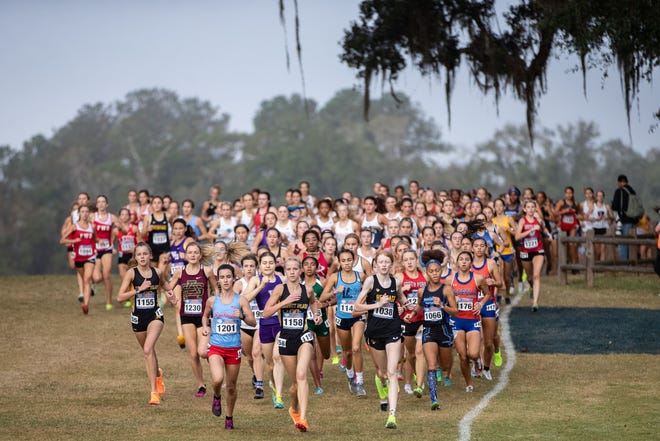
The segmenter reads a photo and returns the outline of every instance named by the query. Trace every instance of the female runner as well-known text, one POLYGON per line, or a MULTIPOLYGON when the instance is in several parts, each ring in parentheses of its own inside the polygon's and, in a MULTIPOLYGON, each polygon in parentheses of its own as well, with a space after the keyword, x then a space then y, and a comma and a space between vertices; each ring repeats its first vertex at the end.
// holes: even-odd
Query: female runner
POLYGON ((445 252, 438 250, 427 250, 422 255, 422 261, 426 269, 427 284, 423 291, 418 291, 418 300, 415 312, 421 311, 424 315, 422 340, 424 356, 428 365, 427 380, 431 401, 431 410, 436 410, 440 408, 437 396, 437 380, 442 377, 442 371, 445 371, 445 382, 449 381, 453 356, 452 351, 454 340, 453 328, 449 320, 449 315, 456 315, 458 311, 454 294, 450 286, 443 283, 441 277, 447 266, 445 252), (440 372, 438 372, 438 359, 440 363, 440 372))
POLYGON ((206 301, 204 312, 201 320, 203 325, 202 334, 206 336, 210 335, 210 343, 207 356, 210 369, 214 394, 212 405, 212 414, 219 417, 222 413, 221 398, 221 389, 225 382, 227 396, 226 409, 225 429, 234 429, 233 420, 233 412, 237 397, 236 382, 240 371, 241 353, 240 322, 244 321, 250 325, 255 325, 256 321, 247 300, 233 290, 235 276, 233 267, 229 265, 222 265, 218 271, 218 279, 220 287, 220 292, 206 301), (211 328, 208 327, 208 322, 211 317, 211 328))
POLYGON ((168 268, 170 243, 169 238, 169 226, 167 216, 162 210, 163 202, 161 196, 153 196, 151 204, 151 212, 144 216, 142 223, 142 235, 146 240, 150 247, 151 251, 152 266, 157 266, 162 274, 169 274, 168 268))
POLYGON ((524 215, 518 223, 515 235, 516 240, 523 241, 520 250, 520 255, 524 269, 528 275, 533 274, 532 292, 531 296, 533 299, 532 312, 538 312, 538 301, 540 293, 540 276, 544 261, 544 250, 541 236, 542 232, 549 234, 543 223, 539 218, 536 206, 536 201, 529 200, 524 203, 524 215))
POLYGON ((336 334, 340 344, 350 391, 360 397, 366 396, 363 374, 362 338, 365 327, 365 318, 363 314, 355 316, 353 312, 355 303, 360 292, 364 275, 354 270, 354 252, 345 248, 339 252, 339 258, 340 271, 330 275, 320 298, 321 304, 336 300, 337 307, 335 323, 336 327, 336 334))
POLYGON ((497 226, 503 242, 501 246, 497 246, 496 248, 502 260, 502 271, 504 284, 505 302, 507 305, 511 303, 510 295, 512 284, 512 274, 514 259, 513 234, 515 233, 516 225, 512 217, 505 214, 506 203, 501 199, 496 199, 494 205, 495 215, 492 220, 493 224, 497 226))
POLYGON ((170 263, 171 273, 174 274, 184 268, 186 264, 186 249, 189 243, 194 242, 194 232, 184 219, 179 218, 174 220, 172 223, 171 239, 170 246, 170 263))
POLYGON ((96 260, 92 278, 93 282, 98 283, 104 281, 106 296, 106 302, 105 307, 107 312, 113 308, 112 301, 112 282, 111 278, 113 247, 113 229, 119 227, 126 230, 127 226, 119 224, 117 217, 107 211, 108 205, 107 197, 104 195, 99 195, 96 200, 96 207, 97 211, 93 217, 93 222, 96 238, 96 260))
POLYGON ((317 205, 317 214, 313 218, 313 224, 317 225, 323 230, 331 230, 333 225, 334 225, 334 221, 331 213, 332 205, 331 201, 325 199, 321 199, 317 205))
POLYGON ((227 242, 232 242, 235 238, 234 230, 237 224, 236 218, 232 215, 231 204, 228 202, 220 202, 218 208, 219 216, 210 223, 209 226, 207 235, 213 242, 220 240, 227 242))
MULTIPOLYGON (((296 240, 295 225, 293 221, 289 217, 289 213, 288 209, 286 205, 280 205, 277 209, 277 222, 275 227, 282 235, 283 239, 283 243, 288 246, 296 240)), ((306 226, 305 230, 309 228, 306 226)))
POLYGON ((354 263, 353 270, 359 273, 364 275, 369 276, 373 274, 373 270, 372 265, 366 258, 359 256, 358 252, 360 245, 360 240, 357 234, 352 233, 346 236, 344 244, 344 248, 352 251, 355 258, 354 263))
MULTIPOLYGON (((371 231, 367 229, 362 229, 359 236, 361 245, 357 251, 358 256, 366 260, 371 264, 374 256, 377 250, 371 246, 371 231)), ((384 242, 381 243, 384 244, 384 242)))
MULTIPOLYGON (((404 389, 406 393, 410 394, 414 393, 417 398, 421 398, 423 392, 425 364, 422 356, 421 327, 424 317, 423 313, 420 308, 416 313, 408 312, 401 315, 404 322, 404 344, 405 348, 404 375, 405 382, 404 389), (416 384, 414 390, 411 387, 414 372, 416 376, 416 384), (420 339, 415 338, 419 333, 420 339)), ((403 293, 411 306, 417 308, 419 293, 423 291, 426 285, 426 279, 422 272, 418 270, 417 254, 414 250, 408 249, 402 253, 402 262, 403 270, 395 275, 397 281, 401 284, 403 293)))
MULTIPOLYGON (((578 206, 575 200, 573 187, 567 186, 564 192, 564 198, 560 201, 556 203, 555 210, 555 214, 557 217, 557 223, 561 230, 565 231, 570 238, 576 236, 579 224, 577 214, 578 206)), ((578 263, 577 248, 577 243, 572 242, 568 244, 568 259, 569 263, 578 263)), ((541 239, 539 236, 539 242, 541 239)))
MULTIPOLYGON (((499 317, 499 309, 496 301, 495 290, 504 286, 502 282, 499 267, 493 259, 487 258, 487 246, 486 241, 482 238, 478 238, 473 241, 472 247, 474 255, 472 265, 473 273, 482 275, 489 287, 489 293, 491 297, 485 304, 481 312, 481 316, 483 343, 483 376, 486 380, 491 381, 490 364, 493 359, 494 354, 497 353, 495 363, 496 367, 501 365, 501 355, 499 349, 500 344, 497 329, 499 317)), ((479 300, 483 299, 480 295, 479 300)))
POLYGON ((216 278, 213 272, 213 260, 216 252, 211 245, 201 245, 195 242, 189 242, 185 249, 185 256, 187 263, 184 267, 177 269, 170 283, 175 286, 174 291, 176 298, 175 307, 178 307, 179 323, 181 327, 185 345, 188 349, 193 372, 198 384, 198 389, 194 396, 203 398, 206 394, 206 390, 199 353, 205 353, 207 348, 202 337, 202 316, 211 290, 216 296, 219 292, 216 278))
POLYGON ((95 247, 96 243, 93 224, 89 220, 90 210, 87 205, 81 205, 78 209, 78 221, 71 223, 68 227, 63 230, 60 243, 64 245, 73 246, 74 260, 77 271, 77 277, 82 278, 83 296, 81 307, 84 314, 88 314, 91 291, 92 278, 96 257, 96 251, 95 247))
MULTIPOLYGON (((261 352, 257 325, 251 326, 242 321, 241 326, 241 340, 242 354, 247 361, 252 372, 252 383, 255 390, 255 394, 254 399, 264 399, 263 386, 263 370, 264 366, 262 357, 253 358, 253 351, 261 352), (259 390, 255 389, 258 381, 262 386, 259 390)), ((249 280, 256 275, 258 260, 254 254, 249 254, 241 259, 241 265, 243 272, 243 276, 234 283, 234 291, 239 293, 244 297, 248 286, 249 280)), ((248 301, 256 320, 261 319, 261 313, 255 299, 248 301)))
POLYGON ((401 356, 402 326, 396 301, 401 305, 411 310, 411 308, 402 292, 401 285, 390 273, 394 260, 390 252, 379 251, 374 258, 376 273, 373 277, 368 277, 363 284, 362 289, 354 305, 354 312, 359 313, 367 312, 368 316, 365 334, 377 371, 376 384, 381 402, 381 410, 386 398, 389 405, 389 414, 386 424, 386 428, 397 429, 396 408, 398 396, 398 388, 397 365, 401 356))
POLYGON ((201 217, 203 222, 207 224, 207 225, 215 219, 216 215, 216 210, 220 204, 219 197, 221 193, 221 187, 218 185, 212 185, 209 190, 209 199, 205 201, 202 206, 201 217))
POLYGON ((349 218, 349 208, 344 204, 339 204, 337 207, 337 219, 332 227, 334 234, 340 248, 344 246, 344 240, 350 233, 357 234, 360 228, 357 222, 349 218))
POLYGON ((289 413, 294 422, 296 428, 302 432, 309 431, 309 425, 307 421, 308 385, 306 373, 314 350, 313 342, 314 336, 307 328, 305 319, 308 308, 312 309, 314 321, 317 325, 321 323, 321 315, 313 292, 300 283, 301 266, 299 258, 290 257, 285 262, 286 283, 275 287, 263 311, 264 318, 270 318, 279 311, 281 331, 276 335, 281 359, 293 383, 289 389, 289 394, 293 404, 289 409, 289 413))
POLYGON ((468 251, 462 251, 458 253, 457 268, 452 279, 451 286, 456 298, 458 311, 454 321, 454 330, 455 346, 460 359, 460 368, 466 383, 466 392, 472 392, 473 388, 469 362, 472 360, 475 366, 478 366, 481 346, 481 324, 479 316, 484 305, 490 298, 488 286, 483 276, 476 274, 472 271, 472 254, 468 251), (479 289, 486 295, 479 301, 479 289))
MULTIPOLYGON (((137 226, 130 222, 130 212, 128 208, 122 208, 119 212, 119 223, 126 226, 126 231, 122 231, 121 228, 117 230, 118 258, 118 269, 120 278, 122 281, 128 269, 129 262, 133 257, 134 249, 137 244, 137 239, 138 231, 137 226)), ((130 300, 124 303, 124 307, 132 307, 130 300)))
POLYGON ((302 236, 309 228, 309 223, 305 221, 297 221, 295 229, 295 239, 289 242, 288 249, 289 247, 289 254, 292 255, 298 256, 305 251, 305 247, 302 236))
POLYGON ((275 227, 277 223, 277 215, 272 212, 268 212, 263 216, 263 220, 260 224, 259 230, 252 245, 251 252, 256 253, 257 248, 261 246, 267 246, 267 231, 272 228, 279 232, 275 227))
POLYGON ((158 287, 163 287, 166 291, 168 299, 171 303, 176 304, 176 298, 169 284, 159 269, 150 266, 151 250, 148 244, 141 242, 135 248, 135 259, 138 265, 128 270, 122 282, 117 295, 117 301, 121 303, 134 298, 131 316, 131 323, 134 334, 144 353, 147 373, 151 389, 149 405, 160 405, 160 399, 165 389, 163 382, 163 371, 159 367, 155 346, 164 326, 164 318, 162 310, 158 303, 158 287))
MULTIPOLYGON (((257 359, 264 355, 271 379, 274 387, 273 402, 275 408, 284 408, 281 395, 283 386, 284 366, 277 350, 274 346, 276 337, 280 330, 280 324, 277 317, 266 317, 262 316, 259 323, 259 339, 262 345, 253 348, 253 358, 257 359)), ((283 283, 282 278, 275 273, 275 257, 271 252, 267 251, 262 253, 259 259, 259 274, 250 280, 244 295, 248 302, 256 299, 259 310, 263 311, 275 288, 283 283)), ((263 382, 257 381, 256 388, 263 396, 263 382)))
POLYGON ((202 241, 208 239, 207 234, 208 233, 205 225, 201 218, 195 215, 194 215, 193 211, 195 206, 194 202, 190 199, 184 199, 181 205, 182 213, 182 217, 185 221, 187 225, 191 227, 196 237, 196 240, 202 241))
MULTIPOLYGON (((310 364, 310 368, 316 387, 315 394, 322 394, 323 391, 321 383, 323 366, 323 362, 330 357, 330 337, 329 324, 326 311, 328 305, 319 305, 318 309, 321 313, 321 323, 316 326, 311 308, 307 310, 307 325, 309 330, 314 333, 315 338, 314 343, 315 349, 310 364)), ((302 261, 303 273, 303 283, 308 290, 313 290, 315 298, 319 298, 323 290, 323 284, 325 281, 320 278, 316 272, 318 268, 318 262, 314 257, 308 256, 302 261)))

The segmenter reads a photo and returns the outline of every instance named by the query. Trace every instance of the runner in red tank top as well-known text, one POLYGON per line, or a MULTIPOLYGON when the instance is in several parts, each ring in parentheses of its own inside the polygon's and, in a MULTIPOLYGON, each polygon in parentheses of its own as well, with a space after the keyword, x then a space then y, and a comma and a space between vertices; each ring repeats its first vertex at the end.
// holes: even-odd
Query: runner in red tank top
MULTIPOLYGON (((424 313, 422 309, 417 312, 413 310, 404 312, 401 316, 404 323, 404 338, 405 352, 404 377, 405 383, 404 390, 408 393, 414 393, 416 397, 421 398, 425 367, 425 361, 422 354, 421 332, 420 339, 416 338, 423 322, 424 313), (414 371, 417 379, 414 390, 410 389, 413 376, 414 371)), ((418 259, 415 251, 408 249, 402 254, 403 271, 394 276, 401 281, 403 293, 414 308, 416 308, 420 291, 423 292, 427 282, 422 272, 418 270, 418 259)))
POLYGON ((535 200, 527 200, 524 204, 524 217, 519 220, 516 231, 515 237, 517 241, 522 241, 522 245, 520 249, 520 257, 525 271, 528 275, 533 274, 532 291, 531 295, 533 299, 532 312, 538 311, 538 301, 540 293, 540 277, 543 264, 545 259, 541 233, 550 234, 542 221, 539 220, 535 200))
POLYGON ((73 246, 75 255, 74 260, 78 273, 83 281, 83 299, 81 307, 84 314, 88 313, 89 302, 91 295, 91 284, 96 256, 95 241, 96 243, 93 225, 89 221, 90 210, 88 206, 83 205, 78 208, 79 217, 79 221, 72 224, 64 230, 60 242, 61 244, 73 246))

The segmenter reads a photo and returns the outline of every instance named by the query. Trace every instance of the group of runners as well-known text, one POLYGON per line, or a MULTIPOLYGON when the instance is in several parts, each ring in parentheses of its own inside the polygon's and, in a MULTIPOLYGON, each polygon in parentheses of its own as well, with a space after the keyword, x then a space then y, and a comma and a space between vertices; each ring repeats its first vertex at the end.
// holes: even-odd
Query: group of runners
MULTIPOLYGON (((571 214, 588 223, 602 202, 600 195, 588 210, 566 200, 551 204, 545 194, 511 187, 507 193, 493 199, 484 187, 470 192, 455 190, 436 192, 411 180, 407 190, 399 185, 391 195, 387 186, 376 182, 373 196, 360 198, 345 191, 339 199, 312 197, 307 181, 288 191, 284 205, 272 206, 269 192, 254 190, 231 202, 221 200, 221 189, 214 185, 198 216, 192 199, 179 204, 167 196, 151 196, 147 190, 129 191, 127 203, 115 214, 108 212, 108 198, 100 194, 92 203, 87 193, 80 193, 62 227, 61 243, 68 246, 70 266, 76 270, 82 312, 88 314, 94 283, 104 283, 106 311, 114 307, 110 274, 115 253, 122 282, 116 295, 117 302, 131 309, 130 323, 144 354, 151 389, 149 404, 158 405, 165 386, 154 347, 163 328, 165 303, 174 305, 179 345, 187 349, 199 398, 207 394, 202 365, 208 363, 213 396, 212 413, 219 417, 223 412, 221 393, 225 393, 225 428, 232 429, 238 375, 243 357, 251 368, 255 399, 264 399, 267 377, 275 408, 284 408, 283 396, 285 372, 291 380, 289 413, 298 431, 307 431, 308 370, 315 384, 314 393, 321 394, 324 362, 330 360, 345 372, 348 390, 358 398, 366 397, 364 348, 377 370, 374 381, 381 411, 387 412, 386 428, 397 428, 396 413, 400 379, 404 380, 404 392, 421 397, 428 388, 431 410, 439 409, 438 385, 451 386, 453 350, 457 350, 466 393, 474 390, 473 377, 492 380, 491 365, 502 366, 498 334, 498 315, 527 275, 531 283, 532 311, 538 312, 542 275, 547 250, 552 250, 554 232, 571 214)), ((611 209, 595 218, 611 221, 611 209)))

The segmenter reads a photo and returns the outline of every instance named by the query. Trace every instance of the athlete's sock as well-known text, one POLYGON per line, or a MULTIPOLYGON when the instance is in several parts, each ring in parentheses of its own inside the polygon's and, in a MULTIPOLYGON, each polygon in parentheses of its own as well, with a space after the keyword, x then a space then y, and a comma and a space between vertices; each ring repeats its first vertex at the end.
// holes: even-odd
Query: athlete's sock
POLYGON ((226 416, 226 420, 230 421, 234 419, 233 418, 232 416, 226 416))
POLYGON ((484 366, 483 369, 484 371, 488 371, 490 370, 489 366, 484 366))
POLYGON ((427 382, 429 387, 429 391, 430 397, 432 401, 437 401, 437 377, 436 370, 428 370, 427 373, 427 382))
POLYGON ((349 380, 352 379, 353 379, 354 375, 355 374, 353 369, 346 369, 346 375, 349 380))
POLYGON ((263 388, 264 383, 263 380, 257 380, 255 383, 255 387, 260 388, 264 389, 263 388))
POLYGON ((390 410, 390 414, 391 416, 395 416, 396 412, 396 409, 395 408, 391 408, 390 410))
POLYGON ((365 383, 364 382, 363 377, 363 372, 357 372, 355 373, 356 383, 361 384, 365 383))

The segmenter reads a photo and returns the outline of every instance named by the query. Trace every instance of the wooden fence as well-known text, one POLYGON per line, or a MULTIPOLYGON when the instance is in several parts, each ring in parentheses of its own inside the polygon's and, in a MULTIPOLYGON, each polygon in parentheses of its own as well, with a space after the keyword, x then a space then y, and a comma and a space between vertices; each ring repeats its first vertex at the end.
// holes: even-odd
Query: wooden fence
MULTIPOLYGON (((587 286, 593 286, 594 272, 621 272, 644 273, 654 273, 653 264, 654 259, 638 259, 637 250, 639 245, 647 245, 657 253, 657 238, 653 235, 627 236, 596 236, 592 229, 584 235, 579 237, 570 237, 563 231, 559 231, 558 242, 558 276, 560 284, 567 284, 568 271, 584 271, 587 286), (630 261, 616 260, 614 257, 605 261, 595 261, 594 248, 594 243, 603 243, 614 246, 621 245, 628 245, 630 261), (584 244, 585 263, 568 263, 568 254, 567 249, 569 243, 584 244)), ((615 256, 615 252, 608 255, 615 256)))

